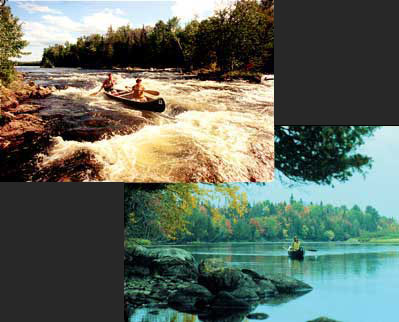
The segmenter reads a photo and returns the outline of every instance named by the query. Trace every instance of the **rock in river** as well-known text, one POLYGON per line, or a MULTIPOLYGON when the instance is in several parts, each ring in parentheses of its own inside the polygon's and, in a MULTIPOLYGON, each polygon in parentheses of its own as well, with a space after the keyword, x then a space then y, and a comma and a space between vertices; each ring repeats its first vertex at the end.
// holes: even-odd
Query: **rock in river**
POLYGON ((195 312, 200 310, 207 306, 213 298, 213 296, 207 288, 198 284, 191 284, 190 286, 183 288, 179 289, 175 294, 171 295, 168 299, 168 304, 172 307, 185 312, 195 312))
POLYGON ((179 278, 196 278, 197 274, 197 269, 195 261, 192 255, 188 252, 182 249, 174 248, 147 248, 137 245, 126 251, 125 256, 125 271, 129 274, 133 275, 142 268, 147 272, 144 268, 148 268, 150 275, 171 276, 179 278))

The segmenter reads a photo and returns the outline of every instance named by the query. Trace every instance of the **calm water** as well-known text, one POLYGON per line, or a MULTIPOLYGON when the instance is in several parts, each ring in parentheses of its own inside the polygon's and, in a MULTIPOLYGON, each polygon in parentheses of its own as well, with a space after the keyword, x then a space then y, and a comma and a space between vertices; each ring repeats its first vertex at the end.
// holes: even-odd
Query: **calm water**
MULTIPOLYGON (((46 154, 38 156, 37 167, 43 175, 32 180, 47 181, 50 174, 61 165, 73 164, 77 155, 84 153, 90 156, 90 163, 82 177, 87 181, 154 182, 227 182, 271 181, 274 173, 274 80, 269 80, 264 84, 252 84, 242 81, 226 82, 200 81, 196 79, 183 79, 190 76, 170 71, 114 72, 117 89, 134 86, 136 77, 141 77, 145 88, 159 91, 166 102, 166 110, 163 114, 126 109, 124 105, 108 98, 104 95, 89 96, 100 89, 102 81, 107 77, 107 71, 102 71, 65 68, 43 69, 35 67, 18 67, 20 71, 25 73, 27 79, 43 85, 68 85, 66 90, 56 91, 48 98, 39 102, 44 107, 39 113, 44 117, 57 119, 63 131, 52 138, 52 146, 46 154)), ((66 169, 70 174, 74 169, 66 169)))
MULTIPOLYGON (((307 321, 322 316, 326 316, 337 320, 349 322, 381 322, 397 320, 395 309, 399 298, 399 245, 352 245, 340 243, 314 243, 304 244, 310 249, 317 249, 317 252, 307 252, 303 262, 288 259, 283 247, 288 245, 281 243, 265 243, 261 244, 207 244, 191 246, 179 246, 193 253, 197 260, 209 257, 216 257, 221 258, 231 266, 251 269, 261 273, 282 272, 304 281, 314 287, 313 291, 302 296, 279 303, 262 304, 257 307, 254 312, 263 312, 269 315, 268 322, 274 322, 307 321)), ((159 315, 148 314, 150 310, 143 309, 136 311, 130 321, 199 321, 198 317, 188 314, 182 314, 170 309, 162 311, 159 315)), ((242 321, 251 321, 246 318, 242 321)))

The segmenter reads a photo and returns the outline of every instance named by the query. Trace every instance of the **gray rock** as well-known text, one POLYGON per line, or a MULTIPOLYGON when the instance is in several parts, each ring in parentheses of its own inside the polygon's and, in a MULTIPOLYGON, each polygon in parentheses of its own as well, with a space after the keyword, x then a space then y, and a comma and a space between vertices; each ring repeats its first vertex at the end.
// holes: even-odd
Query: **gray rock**
POLYGON ((237 310, 248 310, 251 308, 250 304, 240 299, 238 299, 230 294, 229 292, 228 292, 223 291, 219 292, 215 298, 211 303, 211 307, 214 309, 218 309, 225 308, 237 310))
POLYGON ((199 274, 205 274, 218 270, 225 268, 225 266, 222 260, 218 258, 206 258, 208 259, 203 259, 198 266, 198 270, 199 274))
POLYGON ((212 293, 216 294, 222 291, 226 291, 230 292, 234 291, 238 289, 256 289, 257 287, 256 283, 252 279, 251 277, 241 272, 240 270, 232 268, 223 268, 225 269, 215 270, 204 274, 200 274, 198 279, 198 283, 208 288, 212 293))
POLYGON ((279 293, 288 294, 290 294, 298 292, 302 292, 312 290, 311 286, 301 281, 291 277, 281 274, 280 275, 276 275, 268 276, 267 279, 268 280, 275 285, 279 293))
POLYGON ((188 252, 182 249, 174 248, 157 248, 152 249, 137 245, 125 251, 125 272, 134 275, 138 273, 146 273, 148 271, 151 275, 160 276, 169 276, 190 279, 197 277, 197 270, 195 261, 192 255, 188 252))
POLYGON ((183 288, 179 288, 173 295, 169 296, 168 300, 168 304, 174 308, 182 311, 189 312, 195 312, 202 309, 209 304, 209 303, 213 298, 213 296, 208 289, 201 285, 197 284, 193 284, 183 288))

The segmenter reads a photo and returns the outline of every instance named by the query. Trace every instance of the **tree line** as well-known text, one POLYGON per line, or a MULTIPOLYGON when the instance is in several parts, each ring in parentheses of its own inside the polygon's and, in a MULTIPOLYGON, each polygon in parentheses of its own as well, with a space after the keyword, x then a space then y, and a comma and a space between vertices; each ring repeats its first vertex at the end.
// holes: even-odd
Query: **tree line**
POLYGON ((95 34, 78 38, 77 42, 73 44, 55 45, 45 49, 43 54, 42 61, 42 66, 102 68, 134 66, 145 67, 181 67, 186 69, 201 68, 217 69, 224 72, 235 70, 249 70, 267 72, 274 72, 274 1, 266 0, 238 0, 234 5, 216 12, 213 16, 201 21, 193 20, 183 27, 179 23, 179 19, 175 17, 165 22, 161 20, 156 23, 154 27, 132 28, 128 25, 114 30, 111 26, 105 35, 95 34))
MULTIPOLYGON (((234 202, 222 207, 215 207, 211 201, 199 197, 191 205, 187 216, 181 217, 188 222, 183 230, 178 230, 172 239, 183 242, 267 241, 272 241, 290 239, 295 236, 305 240, 322 241, 344 241, 350 238, 362 236, 366 233, 399 233, 399 225, 394 219, 381 216, 375 208, 368 206, 363 211, 356 205, 351 208, 344 206, 335 207, 329 204, 305 204, 302 200, 296 201, 292 195, 289 202, 279 202, 274 203, 268 200, 251 204, 247 203, 247 195, 238 193, 234 202)), ((144 212, 135 212, 135 221, 128 223, 127 238, 131 237, 162 241, 170 239, 164 232, 163 225, 159 222, 159 214, 147 207, 144 212)), ((139 196, 143 203, 147 200, 159 200, 159 195, 147 192, 139 196)))

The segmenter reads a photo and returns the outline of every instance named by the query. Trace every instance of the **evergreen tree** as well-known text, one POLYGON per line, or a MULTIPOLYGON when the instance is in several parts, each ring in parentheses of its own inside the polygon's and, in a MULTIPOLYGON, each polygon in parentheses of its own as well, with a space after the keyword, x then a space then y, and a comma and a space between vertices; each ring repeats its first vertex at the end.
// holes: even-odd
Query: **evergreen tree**
POLYGON ((23 54, 22 50, 28 43, 22 39, 23 36, 21 24, 18 22, 18 18, 14 17, 11 12, 10 8, 5 6, 0 8, 0 84, 7 85, 12 81, 15 75, 14 65, 11 59, 18 58, 23 54))

